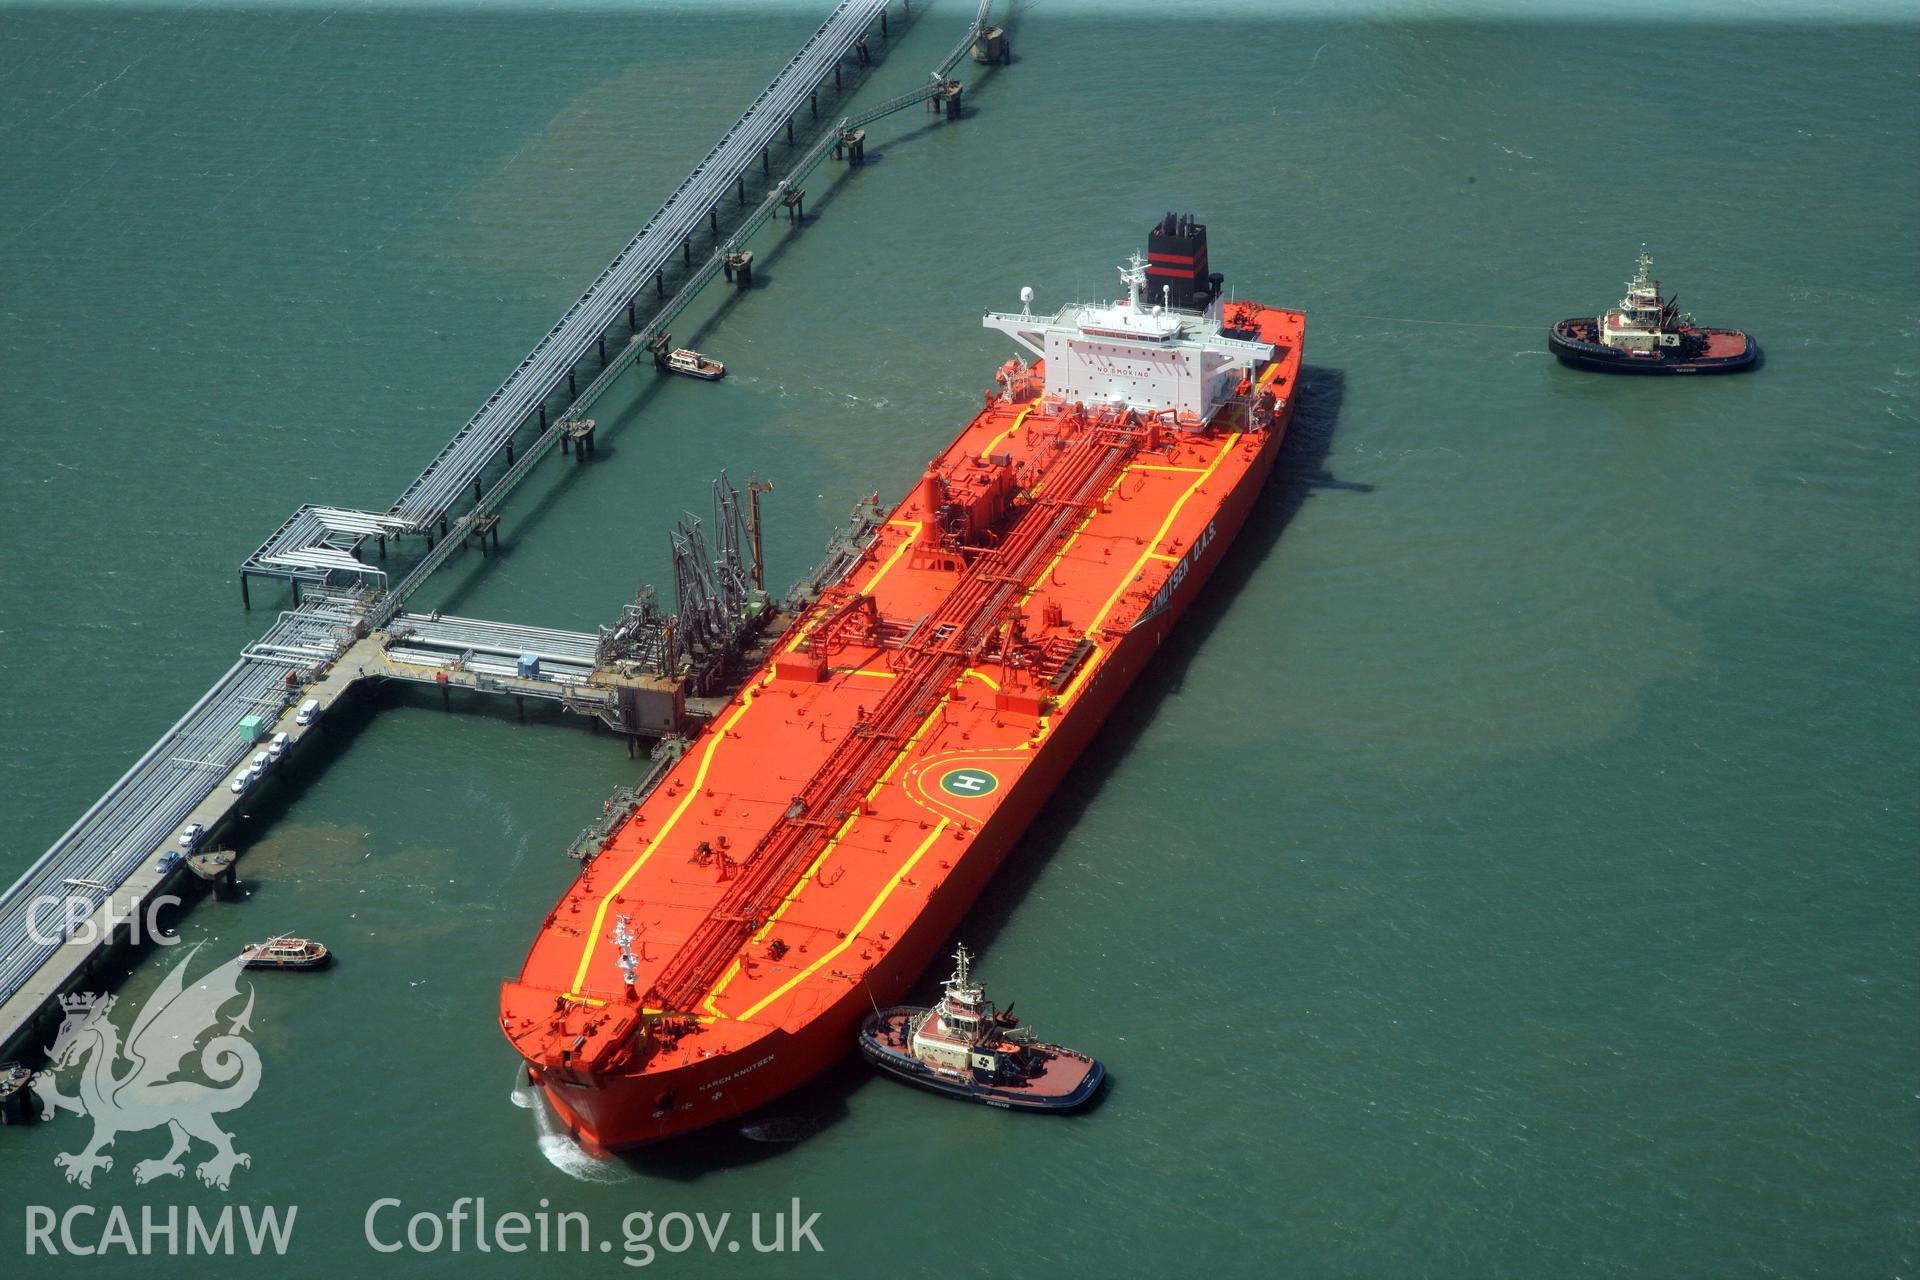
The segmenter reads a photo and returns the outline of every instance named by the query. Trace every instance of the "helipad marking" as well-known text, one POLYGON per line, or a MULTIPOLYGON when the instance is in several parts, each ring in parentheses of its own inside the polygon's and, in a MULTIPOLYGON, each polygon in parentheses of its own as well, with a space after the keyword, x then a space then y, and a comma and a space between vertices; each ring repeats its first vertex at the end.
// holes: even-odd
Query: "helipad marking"
POLYGON ((969 798, 986 796, 999 788, 999 779, 995 774, 980 768, 968 767, 951 770, 942 775, 939 781, 940 788, 949 794, 969 798))

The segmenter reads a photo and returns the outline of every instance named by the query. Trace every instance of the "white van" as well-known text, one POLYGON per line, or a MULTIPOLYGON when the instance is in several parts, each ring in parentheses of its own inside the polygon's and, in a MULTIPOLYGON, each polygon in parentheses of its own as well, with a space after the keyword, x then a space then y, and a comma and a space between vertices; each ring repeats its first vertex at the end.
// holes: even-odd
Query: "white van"
POLYGON ((268 753, 272 758, 277 759, 284 754, 290 743, 290 735, 284 732, 279 732, 274 734, 269 743, 268 753))
POLYGON ((264 770, 270 762, 270 753, 266 749, 256 753, 252 763, 254 768, 260 770, 264 770))
POLYGON ((302 726, 311 725, 317 720, 320 713, 320 705, 317 699, 309 699, 301 704, 296 715, 296 724, 302 726))

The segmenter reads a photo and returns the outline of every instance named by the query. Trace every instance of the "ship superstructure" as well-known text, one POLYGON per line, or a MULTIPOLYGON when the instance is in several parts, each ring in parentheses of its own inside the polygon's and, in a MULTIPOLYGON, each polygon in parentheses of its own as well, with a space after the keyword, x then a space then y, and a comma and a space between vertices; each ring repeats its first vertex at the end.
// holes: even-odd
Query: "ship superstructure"
POLYGON ((1209 423, 1253 374, 1273 357, 1273 345, 1251 332, 1243 336, 1223 332, 1221 303, 1216 300, 1199 312, 1178 309, 1167 303, 1174 287, 1162 284, 1162 299, 1154 300, 1147 295, 1148 263, 1136 253, 1120 271, 1127 298, 1111 304, 1073 304, 1049 316, 1034 316, 1027 296, 1020 314, 985 312, 983 324, 1003 332, 1047 365, 1047 393, 1063 401, 1143 413, 1170 413, 1188 430, 1209 423))
POLYGON ((1021 314, 985 316, 1039 359, 1012 362, 977 414, 894 508, 869 524, 849 566, 804 609, 764 665, 612 835, 544 922, 518 979, 502 987, 501 1025, 560 1114, 584 1140, 609 1148, 646 1142, 733 1117, 792 1088, 845 1054, 864 1015, 897 999, 950 935, 959 917, 1219 560, 1259 493, 1292 412, 1305 331, 1301 313, 1217 300, 1217 276, 1190 309, 1146 297, 1147 272, 1137 259, 1122 270, 1125 300, 1035 316, 1026 291, 1021 314))

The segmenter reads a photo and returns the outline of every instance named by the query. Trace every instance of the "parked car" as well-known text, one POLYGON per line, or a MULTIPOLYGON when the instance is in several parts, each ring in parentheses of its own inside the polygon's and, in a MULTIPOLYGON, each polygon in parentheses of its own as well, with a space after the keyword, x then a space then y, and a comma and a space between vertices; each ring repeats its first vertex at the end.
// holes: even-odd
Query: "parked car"
POLYGON ((161 873, 167 873, 178 867, 183 860, 183 855, 177 850, 170 849, 163 852, 156 865, 155 870, 161 873))
POLYGON ((271 738, 268 748, 268 754, 274 759, 280 758, 285 752, 290 744, 290 735, 285 732, 277 732, 271 738))
POLYGON ((190 850, 195 846, 203 834, 205 829, 202 823, 191 823, 181 832, 178 842, 182 848, 190 850))

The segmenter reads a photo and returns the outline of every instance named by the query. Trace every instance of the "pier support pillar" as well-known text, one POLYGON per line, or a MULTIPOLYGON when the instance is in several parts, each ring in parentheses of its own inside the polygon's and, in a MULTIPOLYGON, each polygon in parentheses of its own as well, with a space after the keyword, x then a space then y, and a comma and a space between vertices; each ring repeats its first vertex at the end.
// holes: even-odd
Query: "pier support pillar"
POLYGON ((664 293, 663 272, 656 271, 654 281, 656 288, 656 296, 659 298, 664 298, 664 293))
MULTIPOLYGON (((378 545, 378 558, 383 561, 386 559, 387 550, 386 545, 386 540, 384 534, 377 535, 378 545)), ((511 441, 508 445, 509 453, 509 459, 511 462, 511 441)))
POLYGON ((544 432, 548 424, 546 411, 544 403, 538 407, 538 418, 540 429, 544 432))
POLYGON ((597 343, 598 353, 603 367, 607 364, 607 359, 604 333, 598 336, 597 343))
POLYGON ((477 504, 482 498, 482 488, 481 481, 476 479, 474 483, 474 500, 477 504))
POLYGON ((574 371, 570 368, 568 376, 569 395, 577 398, 577 393, 575 375, 574 371))
POLYGON ((718 224, 717 205, 709 209, 710 233, 716 236, 718 235, 718 224))
POLYGON ((856 42, 855 49, 857 60, 860 66, 865 67, 871 65, 871 56, 866 36, 864 35, 856 42))
POLYGON ((841 91, 842 87, 841 68, 836 64, 834 72, 836 91, 841 91))
POLYGON ((880 27, 883 38, 889 34, 888 25, 888 19, 886 11, 883 9, 880 15, 880 27))
POLYGON ((683 265, 691 267, 691 244, 690 235, 683 239, 683 265))
POLYGON ((763 171, 763 175, 770 175, 770 148, 763 147, 762 155, 763 171))
POLYGON ((793 127, 793 121, 790 116, 785 123, 787 143, 791 146, 794 142, 793 127))
POLYGON ((745 204, 744 179, 744 173, 737 178, 737 202, 740 206, 745 204))
POLYGON ((299 579, 295 578, 289 578, 292 594, 293 605, 298 609, 302 599, 299 579))
POLYGON ((505 455, 507 463, 511 466, 514 461, 514 444, 510 437, 506 442, 505 447, 505 455))
POLYGON ((817 119, 818 114, 817 103, 817 90, 810 92, 809 98, 810 106, 810 114, 811 118, 817 119))
POLYGON ((637 329, 637 321, 635 311, 635 301, 631 298, 627 305, 627 313, 630 329, 637 329))

